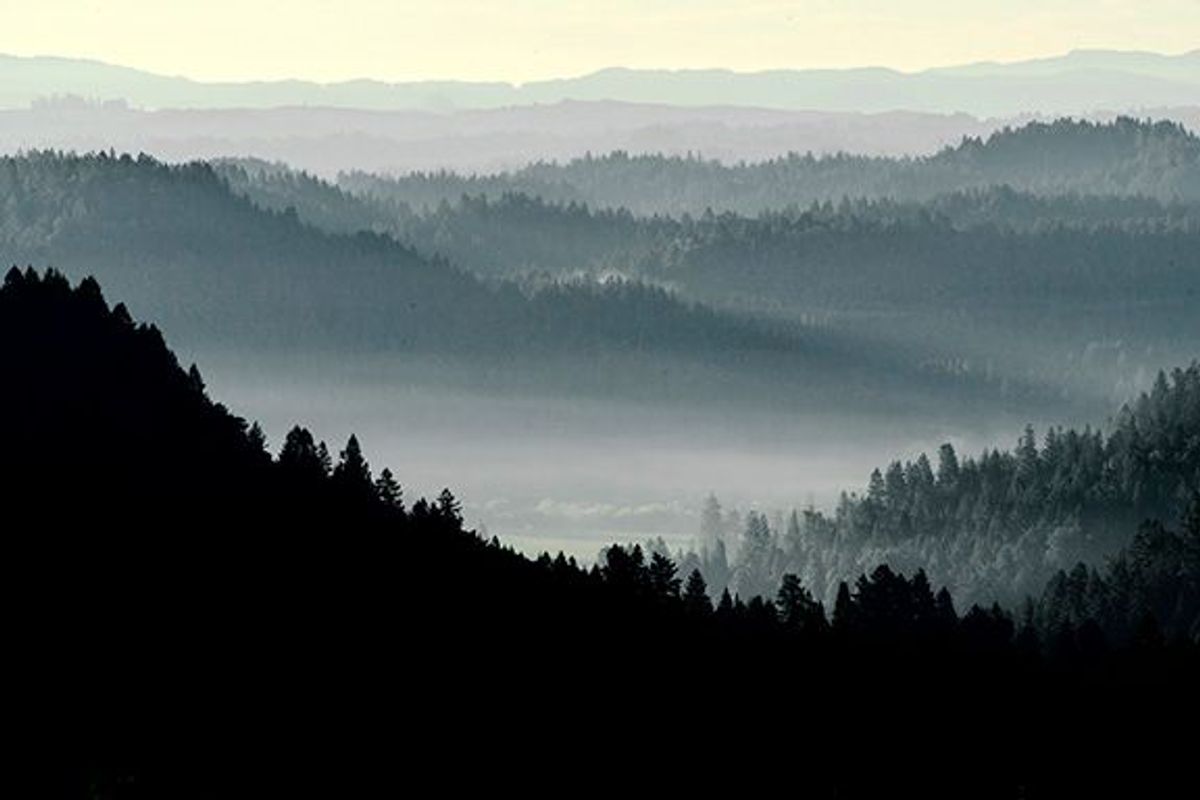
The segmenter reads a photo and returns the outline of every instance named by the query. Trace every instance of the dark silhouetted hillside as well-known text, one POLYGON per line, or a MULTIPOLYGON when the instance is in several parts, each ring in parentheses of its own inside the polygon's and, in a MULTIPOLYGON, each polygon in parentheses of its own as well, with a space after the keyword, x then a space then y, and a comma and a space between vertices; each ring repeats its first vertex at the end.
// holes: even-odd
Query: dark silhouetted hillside
MULTIPOLYGON (((997 796, 1020 797, 1022 787, 1055 787, 1071 754, 1100 748, 1102 725, 1134 725, 1167 701, 1183 714, 1194 702, 1195 645, 1165 638, 1151 615, 1127 644, 1109 644, 1096 624, 1062 627, 1049 643, 999 606, 959 611, 918 572, 908 577, 882 566, 839 590, 833 608, 825 608, 793 575, 773 598, 710 600, 700 574, 680 575, 670 559, 615 545, 588 571, 564 557, 530 560, 463 530, 453 494, 407 504, 394 475, 375 475, 353 436, 334 460, 306 429, 294 428, 273 458, 256 430, 207 397, 198 369, 182 370, 154 327, 135 324, 121 305, 110 309, 93 279, 72 288, 59 274, 12 271, 0 289, 0 433, 8 597, 8 677, 32 711, 24 738, 51 746, 57 769, 38 773, 51 794, 103 798, 359 794, 394 780, 397 768, 423 780, 435 758, 469 757, 473 772, 440 780, 475 787, 533 747, 556 759, 623 742, 673 757, 695 746, 680 730, 766 730, 781 719, 807 720, 785 742, 753 748, 775 756, 800 745, 826 766, 809 784, 841 794, 905 785, 946 788, 989 763, 989 787, 997 796), (923 766, 918 774, 862 775, 849 769, 863 754, 846 745, 865 721, 893 742, 877 760, 910 759, 952 721, 972 747, 943 743, 948 764, 923 766), (1019 735, 1029 750, 997 761, 993 748, 1019 735), (664 730, 637 724, 648 713, 664 714, 664 730)), ((1195 516, 1181 533, 1147 530, 1123 558, 1139 576, 1130 585, 1194 601, 1195 516)), ((1162 780, 1186 768, 1174 743, 1155 740, 1162 780)))

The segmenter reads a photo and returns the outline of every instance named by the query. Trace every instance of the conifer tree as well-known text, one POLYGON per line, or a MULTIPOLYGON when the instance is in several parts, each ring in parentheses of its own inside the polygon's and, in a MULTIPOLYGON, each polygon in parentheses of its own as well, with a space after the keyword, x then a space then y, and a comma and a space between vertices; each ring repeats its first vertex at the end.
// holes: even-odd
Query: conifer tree
POLYGON ((257 420, 251 426, 247 434, 248 441, 252 449, 256 452, 266 452, 268 448, 267 438, 257 420))
POLYGON ((326 442, 322 441, 317 445, 316 450, 318 465, 322 475, 328 476, 332 473, 333 467, 332 460, 326 442))
POLYGON ((707 587, 703 577, 698 569, 693 569, 687 579, 683 594, 683 604, 686 611, 694 616, 704 616, 712 612, 712 604, 707 592, 707 587))
POLYGON ((320 449, 314 443, 312 435, 308 430, 300 426, 295 426, 287 434, 278 458, 278 463, 282 469, 298 476, 303 480, 312 481, 323 479, 327 473, 321 457, 320 449))
POLYGON ((802 585, 798 576, 789 573, 782 576, 780 589, 775 603, 780 620, 787 629, 798 632, 809 633, 817 633, 825 627, 824 609, 812 596, 810 592, 802 585))
POLYGON ((734 614, 734 602, 727 587, 722 592, 716 607, 715 612, 719 619, 726 621, 731 620, 734 614))
POLYGON ((661 552, 653 552, 649 567, 649 576, 651 589, 655 596, 664 599, 675 599, 679 597, 680 586, 681 582, 677 575, 677 569, 673 561, 661 552))
POLYGON ((360 491, 373 485, 369 467, 362 453, 357 437, 351 433, 344 450, 340 452, 339 463, 333 472, 333 476, 342 486, 360 491))
POLYGON ((855 623, 855 608, 848 584, 844 581, 840 581, 837 591, 832 623, 835 630, 841 633, 848 633, 853 627, 855 623))
POLYGON ((395 479, 390 469, 385 467, 375 481, 375 493, 380 502, 387 508, 397 511, 403 511, 403 494, 401 486, 395 479))
POLYGON ((443 519, 460 525, 462 521, 461 505, 449 488, 445 488, 438 494, 436 509, 437 514, 443 519))

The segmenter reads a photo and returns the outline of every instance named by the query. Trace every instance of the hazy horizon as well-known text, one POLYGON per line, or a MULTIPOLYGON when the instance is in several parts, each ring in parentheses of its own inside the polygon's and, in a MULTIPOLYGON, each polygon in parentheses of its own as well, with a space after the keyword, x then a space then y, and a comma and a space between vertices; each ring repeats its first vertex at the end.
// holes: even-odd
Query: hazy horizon
POLYGON ((641 63, 634 61, 614 61, 565 68, 559 71, 524 75, 518 73, 477 75, 473 73, 393 73, 383 70, 324 75, 299 69, 286 72, 251 72, 227 75, 182 67, 174 68, 152 62, 124 59, 118 55, 98 54, 82 50, 37 49, 20 46, 0 46, 0 58, 95 65, 205 85, 231 85, 274 84, 295 82, 327 87, 358 83, 397 85, 432 83, 501 85, 518 89, 532 85, 576 80, 614 73, 636 73, 678 75, 712 73, 739 76, 760 76, 773 73, 831 73, 884 72, 906 77, 953 72, 1042 65, 1079 58, 1100 57, 1170 59, 1193 57, 1200 53, 1200 47, 1190 46, 1155 48, 1124 47, 1117 44, 1076 45, 1068 43, 1062 47, 1019 53, 971 56, 910 64, 902 62, 869 59, 850 62, 786 62, 769 65, 746 65, 700 61, 666 64, 641 63))
POLYGON ((1200 98, 1200 50, 1174 56, 1135 51, 1075 49, 1052 57, 1002 63, 971 61, 912 73, 879 68, 807 69, 795 63, 749 70, 735 61, 725 61, 719 69, 657 69, 650 65, 621 60, 565 68, 548 79, 507 82, 515 77, 499 70, 486 82, 461 73, 454 79, 392 81, 383 70, 354 72, 335 82, 312 82, 297 72, 282 74, 255 73, 253 81, 202 81, 172 76, 177 70, 146 71, 122 65, 129 59, 88 60, 0 55, 0 109, 26 109, 49 98, 74 97, 142 109, 339 108, 364 111, 419 110, 441 113, 467 109, 539 108, 565 101, 612 101, 679 108, 741 108, 850 113, 920 112, 942 114, 964 113, 985 118, 1038 114, 1075 115, 1102 112, 1139 112, 1195 106, 1200 98))
POLYGON ((585 74, 610 66, 638 68, 727 68, 739 71, 882 66, 909 72, 951 65, 1043 58, 1080 48, 1172 52, 1195 50, 1200 20, 1200 3, 1176 0, 1084 2, 1080 0, 1020 1, 999 6, 980 0, 952 3, 932 0, 895 4, 874 0, 787 2, 764 1, 734 6, 712 0, 697 2, 620 0, 600 8, 577 2, 547 4, 538 0, 515 0, 502 4, 455 0, 439 3, 301 0, 281 9, 277 3, 218 0, 199 6, 166 5, 139 0, 115 0, 102 6, 58 0, 8 10, 0 51, 22 55, 58 54, 130 65, 144 70, 208 81, 298 79, 327 82, 369 77, 389 81, 432 79, 528 81, 585 74))

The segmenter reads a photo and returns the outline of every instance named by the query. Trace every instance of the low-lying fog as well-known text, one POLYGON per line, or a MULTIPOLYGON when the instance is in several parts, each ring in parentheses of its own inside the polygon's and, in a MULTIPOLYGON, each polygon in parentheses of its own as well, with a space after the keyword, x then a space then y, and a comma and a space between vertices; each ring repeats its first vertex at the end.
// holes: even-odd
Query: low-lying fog
POLYGON ((938 444, 951 440, 961 453, 975 453, 986 446, 1011 447, 1025 421, 1001 420, 978 430, 948 430, 935 424, 898 426, 893 420, 840 416, 837 410, 788 418, 778 415, 679 409, 603 401, 484 395, 458 389, 364 376, 362 369, 346 364, 297 369, 295 363, 275 365, 252 364, 244 359, 207 354, 198 359, 210 393, 241 416, 261 422, 275 453, 291 424, 303 424, 326 442, 335 458, 350 433, 356 433, 375 472, 388 465, 404 486, 406 501, 450 487, 463 503, 468 523, 529 553, 564 551, 590 561, 604 544, 661 536, 674 548, 688 545, 697 531, 700 506, 710 491, 728 508, 769 512, 811 505, 829 510, 843 489, 861 490, 872 468, 927 452, 933 459, 938 444))

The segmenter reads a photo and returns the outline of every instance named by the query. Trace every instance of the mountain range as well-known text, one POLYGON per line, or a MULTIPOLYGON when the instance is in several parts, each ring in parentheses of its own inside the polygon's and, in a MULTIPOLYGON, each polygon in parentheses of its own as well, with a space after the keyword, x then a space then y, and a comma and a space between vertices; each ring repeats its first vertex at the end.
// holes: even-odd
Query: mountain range
POLYGON ((933 373, 908 360, 902 367, 877 347, 867 349, 849 337, 804 326, 783 327, 683 301, 664 289, 636 282, 569 282, 537 287, 485 280, 434 255, 423 255, 385 233, 324 231, 302 221, 295 209, 267 210, 236 194, 212 166, 201 162, 171 167, 145 157, 78 156, 39 152, 0 160, 0 195, 9 198, 0 214, 0 252, 10 264, 52 264, 69 276, 95 275, 121 291, 133 309, 151 308, 188 349, 284 354, 301 352, 309 363, 328 357, 381 358, 380 374, 417 371, 426 379, 451 371, 460 380, 519 390, 567 386, 571 391, 689 401, 702 395, 687 387, 704 386, 705 396, 742 401, 759 379, 775 390, 761 394, 770 403, 816 402, 820 395, 897 403, 907 388, 917 391, 910 408, 954 390, 984 392, 977 380, 933 373), (611 369, 597 371, 588 365, 595 358, 606 359, 611 369), (833 368, 844 380, 814 381, 833 368))
POLYGON ((87 60, 44 56, 30 57, 0 56, 0 108, 24 107, 40 98, 68 94, 99 100, 124 100, 135 106, 150 108, 244 108, 290 106, 321 106, 383 110, 416 109, 442 111, 553 103, 565 100, 611 100, 691 106, 730 105, 785 109, 878 112, 901 109, 934 112, 961 112, 989 116, 1027 112, 1076 113, 1097 109, 1131 110, 1160 106, 1194 105, 1200 97, 1200 50, 1174 55, 1122 51, 1078 50, 1057 57, 1010 63, 981 63, 909 73, 883 68, 778 70, 744 73, 715 69, 653 70, 610 68, 582 76, 522 83, 431 80, 394 83, 363 79, 332 83, 302 81, 204 82, 87 60))
MULTIPOLYGON (((970 137, 984 137, 1007 127, 1020 127, 1040 118, 1033 114, 985 118, 970 115, 904 111, 876 113, 791 110, 726 106, 687 107, 648 103, 564 100, 556 103, 448 112, 315 107, 146 110, 120 102, 90 102, 76 95, 36 101, 31 107, 0 109, 0 153, 47 148, 79 152, 106 150, 148 154, 170 162, 239 156, 280 162, 330 178, 341 172, 359 171, 388 174, 447 169, 463 172, 492 172, 517 169, 538 161, 563 161, 618 150, 633 154, 698 155, 727 164, 767 160, 789 152, 823 155, 844 152, 868 156, 925 156, 970 137)), ((1140 110, 1137 115, 1178 122, 1193 131, 1200 131, 1200 104, 1140 110)), ((1111 121, 1113 112, 1094 112, 1083 116, 1094 121, 1111 121)))

